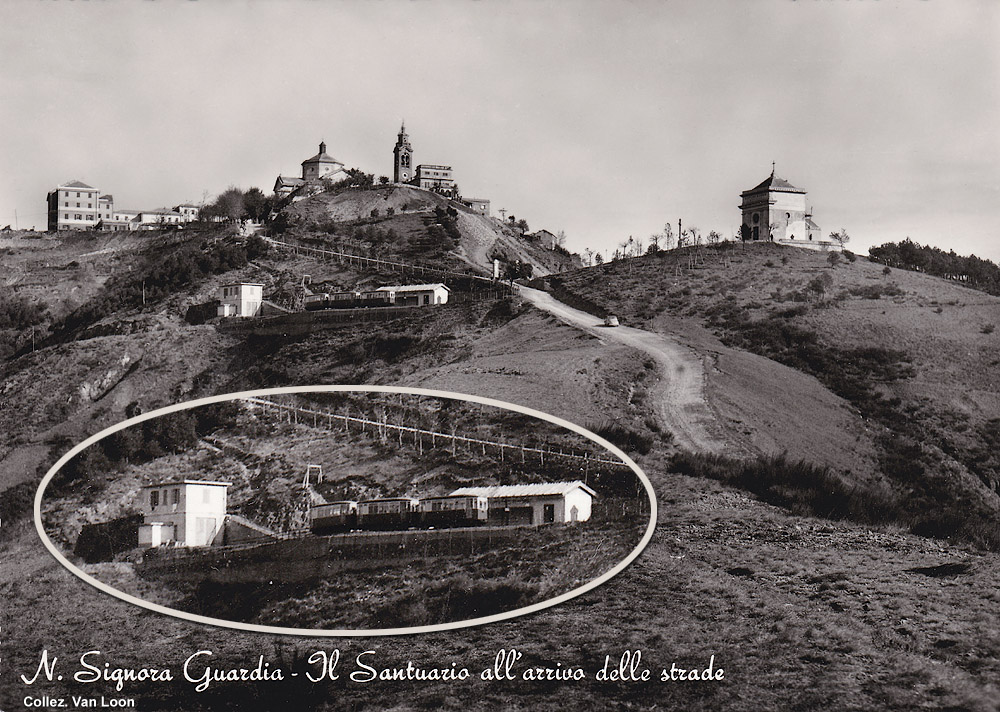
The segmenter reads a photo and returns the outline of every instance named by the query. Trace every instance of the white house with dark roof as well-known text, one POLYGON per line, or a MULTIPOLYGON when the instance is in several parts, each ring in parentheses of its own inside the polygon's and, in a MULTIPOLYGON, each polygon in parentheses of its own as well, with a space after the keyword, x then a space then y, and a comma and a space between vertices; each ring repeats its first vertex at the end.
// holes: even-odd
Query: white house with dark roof
POLYGON ((552 523, 568 523, 586 521, 591 517, 592 505, 596 492, 583 482, 578 480, 567 482, 541 483, 460 488, 452 492, 452 496, 486 497, 488 504, 488 522, 500 525, 525 524, 538 525, 552 523))
POLYGON ((820 250, 843 249, 838 244, 823 239, 819 226, 813 221, 811 211, 806 200, 806 191, 796 187, 784 179, 776 176, 772 164, 772 174, 754 188, 741 192, 742 232, 743 239, 749 241, 766 240, 783 244, 820 250))
POLYGON ((285 197, 305 185, 319 182, 324 179, 336 181, 348 177, 343 163, 326 153, 326 143, 322 141, 319 145, 319 153, 301 162, 301 178, 291 177, 279 175, 276 180, 273 192, 280 197, 285 197))
POLYGON ((450 292, 449 288, 442 283, 429 284, 386 286, 380 287, 376 291, 389 293, 392 303, 397 306, 421 306, 447 303, 450 292))

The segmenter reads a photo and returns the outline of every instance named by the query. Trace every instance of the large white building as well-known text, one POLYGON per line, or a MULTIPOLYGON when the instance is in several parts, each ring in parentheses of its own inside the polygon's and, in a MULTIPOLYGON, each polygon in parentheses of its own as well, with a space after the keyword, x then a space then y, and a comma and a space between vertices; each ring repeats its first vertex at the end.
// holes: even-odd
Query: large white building
POLYGON ((552 523, 568 523, 586 521, 591 517, 593 499, 596 495, 595 491, 583 482, 577 480, 569 482, 544 483, 460 488, 452 492, 452 496, 486 497, 488 501, 488 522, 500 525, 527 524, 538 525, 552 523))
POLYGON ((823 240, 820 228, 812 219, 812 213, 807 203, 805 191, 776 176, 772 164, 772 173, 768 178, 753 188, 742 192, 740 208, 742 213, 741 236, 746 241, 771 241, 783 244, 821 250, 842 248, 833 242, 823 240))
POLYGON ((143 486, 140 492, 140 509, 144 519, 139 530, 139 546, 154 547, 170 544, 181 546, 210 546, 223 532, 226 521, 227 493, 228 482, 190 480, 184 479, 167 481, 143 486))
MULTIPOLYGON (((107 198, 106 206, 111 203, 111 195, 101 196, 99 190, 78 180, 74 180, 58 186, 47 194, 48 219, 48 231, 67 230, 93 230, 102 218, 102 199, 107 198)), ((104 212, 112 212, 105 209, 104 212)))
POLYGON ((80 181, 71 181, 58 186, 47 194, 48 216, 47 226, 49 231, 68 230, 92 230, 115 231, 145 229, 156 229, 168 226, 176 226, 197 220, 199 208, 191 204, 184 204, 171 208, 139 211, 135 210, 115 209, 113 196, 109 194, 101 195, 99 190, 80 181))

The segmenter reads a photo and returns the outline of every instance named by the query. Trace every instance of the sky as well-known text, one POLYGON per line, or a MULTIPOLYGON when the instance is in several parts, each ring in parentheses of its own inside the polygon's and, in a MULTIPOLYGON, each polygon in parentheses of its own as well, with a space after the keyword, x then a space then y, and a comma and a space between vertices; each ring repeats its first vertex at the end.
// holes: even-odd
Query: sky
POLYGON ((416 163, 450 164, 464 196, 491 199, 493 210, 526 219, 531 229, 565 230, 569 249, 611 251, 630 236, 645 240, 668 222, 732 235, 740 224, 739 194, 775 173, 808 192, 815 219, 825 234, 843 228, 852 237, 848 247, 864 255, 869 246, 904 239, 1000 261, 1000 3, 989 0, 867 0, 559 1, 385 0, 374 2, 149 0, 132 2, 81 0, 74 2, 5 2, 0 7, 0 223, 45 229, 45 194, 59 184, 76 179, 113 194, 118 208, 148 209, 211 199, 230 185, 271 191, 277 174, 300 175, 300 162, 315 154, 322 139, 335 159, 377 175, 392 175, 392 147, 404 119, 416 163))

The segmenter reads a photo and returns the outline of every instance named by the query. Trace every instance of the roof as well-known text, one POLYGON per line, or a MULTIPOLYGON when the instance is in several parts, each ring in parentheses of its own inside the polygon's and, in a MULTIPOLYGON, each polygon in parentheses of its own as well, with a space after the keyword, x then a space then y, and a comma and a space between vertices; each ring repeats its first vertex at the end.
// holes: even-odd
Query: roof
POLYGON ((179 215, 178 211, 164 207, 151 210, 143 210, 139 211, 140 213, 149 214, 179 215))
POLYGON ((343 163, 330 156, 325 150, 302 162, 303 165, 309 163, 332 163, 340 165, 344 165, 343 163))
POLYGON ((98 190, 82 182, 74 180, 68 183, 64 184, 58 187, 71 188, 77 188, 91 190, 98 190))
POLYGON ((233 484, 229 482, 204 480, 182 479, 180 480, 170 480, 144 485, 141 487, 146 488, 151 488, 183 484, 208 485, 227 486, 227 487, 233 484))
POLYGON ((243 282, 233 282, 229 283, 226 283, 220 286, 223 287, 238 286, 256 286, 263 287, 264 285, 263 283, 243 282))
POLYGON ((798 193, 804 194, 807 192, 794 186, 787 181, 779 177, 772 173, 770 176, 751 190, 743 191, 742 195, 766 191, 798 193))
POLYGON ((816 229, 820 229, 818 225, 813 221, 811 217, 806 217, 805 221, 807 228, 816 229))
POLYGON ((399 286, 389 286, 379 287, 376 291, 410 292, 417 291, 425 291, 440 288, 450 291, 448 287, 442 283, 435 283, 433 284, 403 285, 399 286))
POLYGON ((356 503, 361 504, 369 504, 379 502, 408 502, 419 501, 418 498, 412 497, 386 497, 384 498, 380 498, 361 500, 356 503))
POLYGON ((113 195, 109 194, 104 195, 99 196, 100 201, 101 200, 113 200, 113 195))
POLYGON ((297 177, 288 177, 279 175, 276 181, 276 185, 281 185, 285 186, 289 185, 294 186, 299 186, 304 184, 305 180, 301 178, 297 177))
POLYGON ((451 493, 452 495, 483 496, 490 498, 544 496, 563 496, 580 487, 594 497, 597 493, 591 488, 580 480, 568 482, 540 483, 530 484, 459 488, 451 493))
POLYGON ((416 170, 427 169, 452 170, 452 166, 433 164, 421 164, 416 167, 416 170))

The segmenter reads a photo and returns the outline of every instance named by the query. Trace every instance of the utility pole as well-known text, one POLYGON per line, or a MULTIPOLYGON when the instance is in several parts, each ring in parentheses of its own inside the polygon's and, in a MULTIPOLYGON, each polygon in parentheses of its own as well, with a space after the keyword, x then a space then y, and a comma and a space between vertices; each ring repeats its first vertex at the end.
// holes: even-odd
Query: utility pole
POLYGON ((501 215, 501 221, 505 223, 505 219, 507 210, 505 209, 499 209, 498 211, 501 215))

